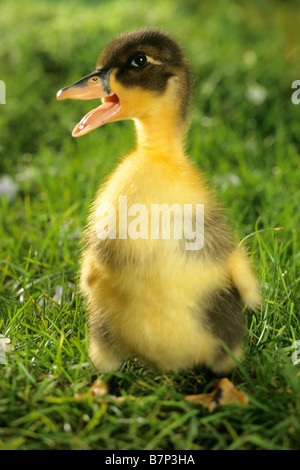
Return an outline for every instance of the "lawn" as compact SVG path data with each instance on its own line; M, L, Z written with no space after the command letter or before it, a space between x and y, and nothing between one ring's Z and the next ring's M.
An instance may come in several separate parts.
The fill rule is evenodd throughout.
M0 449L198 450L203 449L300 449L300 366L293 363L293 342L300 340L299 214L300 194L300 142L299 121L300 105L292 103L292 81L299 79L300 12L296 1L231 1L199 2L195 0L147 0L133 5L129 0L83 1L4 1L0 2L0 79L6 83L6 103L0 105L0 334L10 339L12 348L0 365ZM75 124L90 108L90 103L72 101L56 102L56 91L91 71L101 50L116 34L145 25L163 27L182 44L194 71L194 93L187 147L190 156L206 174L212 186L221 198L230 216L233 228L247 245L256 268L264 300L260 311L246 313L245 357L229 378L248 398L248 404L223 405L211 412L199 404L186 401L185 395L212 391L214 378L206 369L182 372L154 373L135 361L127 361L117 373L97 374L87 355L87 332L84 305L78 291L78 261L81 237L90 204L99 185L121 156L134 147L134 131L131 121L110 124L79 139L73 139L70 133ZM89 393L90 387L99 377L109 386L109 393L100 398Z

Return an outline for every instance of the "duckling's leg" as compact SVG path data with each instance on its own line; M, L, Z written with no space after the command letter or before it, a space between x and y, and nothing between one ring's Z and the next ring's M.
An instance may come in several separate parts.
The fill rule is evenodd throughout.
M218 353L213 357L211 361L207 361L207 365L214 373L218 375L229 374L235 366L235 360L226 353L222 347L218 347ZM243 353L243 349L242 345L237 346L232 352L232 356L237 360L241 360Z
M125 359L119 350L117 345L114 340L111 333L109 323L109 312L104 308L101 293L101 289L107 288L103 280L103 274L100 262L95 263L96 255L92 250L86 250L81 262L80 288L87 300L89 316L88 315L89 338L89 355L96 368L101 371L112 371L117 370Z
M231 287L214 295L210 301L207 312L210 325L216 336L222 339L230 349L234 358L240 360L243 353L244 319L244 307L255 309L260 305L261 299L257 281L254 275L248 258L244 250L240 246L231 253L229 258L228 267L232 283ZM235 361L225 352L222 346L217 347L215 356L207 361L207 365L215 372L219 374L228 373L235 366Z
M229 260L229 269L230 273L233 283L238 290L242 299L248 308L254 309L258 307L261 303L261 298L258 286L258 283L253 273L250 263L249 259L246 254L242 247L237 247L231 254Z
M221 374L228 373L235 365L234 361L228 354L222 344L223 341L236 359L240 358L243 348L244 333L245 329L244 325L243 304L239 291L233 285L229 285L211 294L206 298L205 303L202 307L205 313L205 323L208 330L214 337L215 345L205 359L205 364L217 374Z
M100 371L114 371L119 369L124 359L118 350L111 336L107 326L101 322L101 313L94 310L89 314L89 355L96 368Z

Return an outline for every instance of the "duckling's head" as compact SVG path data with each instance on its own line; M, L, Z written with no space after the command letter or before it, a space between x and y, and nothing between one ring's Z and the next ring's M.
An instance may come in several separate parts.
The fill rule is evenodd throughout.
M150 120L158 125L164 119L171 116L174 122L180 125L184 124L186 120L190 89L189 70L186 60L179 46L167 35L159 30L149 29L143 29L123 34L112 41L104 50L97 61L96 70L73 84L64 88L57 93L57 99L61 100L66 98L87 100L98 98L102 98L102 104L88 113L75 127L72 134L75 137L81 136L106 123L126 119L133 119L141 122Z

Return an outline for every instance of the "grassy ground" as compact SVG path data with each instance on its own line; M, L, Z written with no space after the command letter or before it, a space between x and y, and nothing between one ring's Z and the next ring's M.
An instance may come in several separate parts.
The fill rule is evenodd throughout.
M298 128L300 107L291 103L291 82L300 78L297 63L299 55L299 10L296 2L256 1L219 2L177 1L143 1L132 7L132 2L115 0L99 2L0 2L0 79L6 82L6 105L0 105L0 171L13 179L17 188L15 198L0 197L0 334L10 338L15 353L6 354L6 364L0 364L0 449L300 449L300 368L292 363L292 342L300 339L299 301L299 156L300 140ZM77 291L78 248L89 205L99 184L121 155L134 146L133 126L129 122L113 124L77 140L71 138L70 131L90 106L83 102L55 102L55 91L92 70L101 48L120 31L145 25L163 26L183 44L195 72L194 103L188 145L190 155L206 173L227 207L234 227L250 247L264 296L261 312L248 312L244 361L238 365L231 378L238 388L250 397L248 405L231 405L218 408L211 413L201 406L184 400L184 395L211 391L213 377L205 370L181 373L153 374L133 361L125 363L119 372L101 377L110 385L110 395L101 400L88 396L80 400L76 394L85 394L97 376L87 357L87 334L83 303ZM122 403L112 396L125 397Z

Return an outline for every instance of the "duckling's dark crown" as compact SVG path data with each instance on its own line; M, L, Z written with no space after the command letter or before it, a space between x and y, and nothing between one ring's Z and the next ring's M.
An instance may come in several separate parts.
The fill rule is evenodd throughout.
M96 69L116 69L116 79L126 87L139 86L143 88L163 93L166 89L169 78L176 75L180 80L179 97L184 103L183 107L183 115L185 115L185 111L189 97L190 89L190 78L189 67L182 51L178 44L166 34L160 30L149 28L129 32L123 34L115 39L104 49L97 62ZM146 54L151 60L147 67L134 69L130 65L133 59L140 54Z
M160 60L168 64L178 67L183 67L186 65L183 53L178 45L166 34L158 30L148 28L125 33L123 34L113 40L104 50L100 56L97 65L104 64L111 67L119 67L126 64L128 57L132 56L136 52L151 51L154 55L154 59Z

